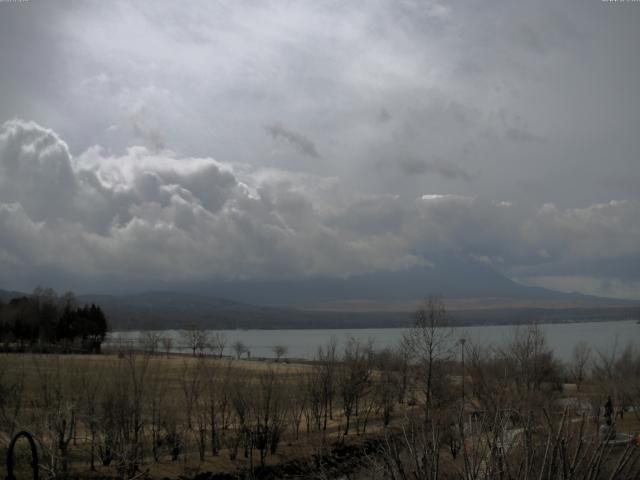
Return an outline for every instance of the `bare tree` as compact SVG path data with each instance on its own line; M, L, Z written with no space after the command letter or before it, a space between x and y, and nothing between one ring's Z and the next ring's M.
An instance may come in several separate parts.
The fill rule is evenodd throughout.
M80 372L78 389L80 393L80 398L78 416L89 435L89 465L91 471L95 471L95 465L98 431L99 433L99 408L104 381L105 371L103 365L94 365L91 369L85 368Z
M350 427L351 419L352 415L358 416L358 411L359 403L370 383L371 369L370 354L371 356L371 344L364 344L354 338L350 338L346 345L342 364L339 369L338 386L342 400L343 410L346 422L344 431L344 435L348 435Z
M252 454L253 444L250 420L252 404L252 395L250 394L246 371L233 376L230 383L231 393L231 402L235 415L235 435L226 438L229 451L230 460L235 460L240 444L244 443L244 455L246 459Z
M232 345L232 349L234 350L237 359L240 359L243 354L248 351L248 350L245 344L240 340L236 340Z
M163 336L161 339L161 344L162 342L163 349L167 357L169 357L172 349L173 343L173 339L169 336Z
M99 430L100 442L98 452L104 465L114 465L120 478L130 478L135 475L144 460L143 449L144 428L146 424L146 407L148 380L149 355L139 355L132 351L128 351L121 354L110 366L112 374L106 381L104 386L100 412Z
M633 406L632 410L639 419L640 415L636 406L640 404L640 350L637 346L630 344L622 349L618 349L616 344L610 351L598 351L596 357L593 362L592 377L595 388L592 398L596 423L599 421L600 408L604 403L605 399L610 398L613 404L615 416L623 417L626 406Z
M180 383L183 395L184 407L184 412L187 429L195 439L199 454L200 460L204 460L206 444L207 428L209 422L206 392L206 374L211 372L206 370L206 358L200 358L193 361L185 360L182 366L180 378Z
M415 426L410 423L399 436L387 433L381 448L381 456L371 458L378 465L383 477L395 480L451 478L474 479L503 479L532 478L593 480L637 478L640 452L631 442L614 448L606 438L596 438L585 434L585 417L571 419L566 411L556 416L547 416L543 422L535 425L529 433L526 427L505 429L501 417L481 419L482 426L468 443L469 454L463 463L455 464L440 475L434 475L431 466L433 459L426 455L422 446L425 438Z
M11 438L20 424L22 411L24 407L25 381L25 370L24 359L21 358L20 366L11 372L14 378L7 378L8 365L4 362L0 362L0 431L7 433L9 438Z
M188 349L191 349L193 356L199 355L203 355L208 343L208 332L193 325L190 325L181 331L181 335Z
M69 462L69 445L73 437L78 407L78 399L64 394L71 391L68 384L70 376L65 374L61 366L59 356L47 359L47 365L42 364L35 356L33 359L38 378L37 379L40 390L35 405L40 413L39 418L41 431L40 435L43 440L42 444L50 460L47 469L53 477L66 476L68 472Z
M288 348L286 345L282 344L278 344L271 347L271 350L276 357L276 361L279 362L282 357L288 353Z
M576 384L578 390L580 390L581 386L585 379L587 373L587 369L591 356L591 349L587 343L582 340L573 347L571 362L569 368L572 379Z
M165 419L167 410L169 410L167 403L167 390L168 384L167 369L162 368L160 364L156 362L151 370L149 375L147 395L147 420L150 432L151 450L154 461L158 462L160 459L160 452L159 447L162 441L162 426L166 423Z
M444 374L442 367L445 361L451 358L453 342L453 330L450 325L444 302L438 297L430 297L424 300L414 313L414 325L405 336L405 341L413 356L419 363L423 374L422 378L425 398L424 404L425 422L428 422L434 396L434 388L438 382Z
M221 366L219 362L211 361L207 361L204 365L204 395L206 418L209 429L211 452L214 456L218 454L220 446L219 432L221 423L224 423L224 409L220 408L225 395L226 385L224 385L224 371L221 372Z
M500 351L506 364L511 383L515 397L526 409L530 410L541 402L547 404L554 400L552 392L559 391L560 375L560 366L554 358L553 351L549 346L543 331L537 324L531 324L523 328L519 327L515 329L513 338L509 344Z
M264 466L266 455L270 453L274 455L277 451L285 425L285 420L287 416L288 406L286 391L283 381L282 376L270 369L259 374L258 384L253 393L252 407L250 411L251 415L251 434L253 445L259 450L261 466Z
M640 419L640 412L637 408L640 403L640 348L634 344L629 344L622 352L616 364L619 382L619 409L618 414L622 420L626 407L631 407L637 419Z
M374 378L373 392L375 400L382 413L383 426L388 426L398 397L398 391L401 387L402 383L401 379L402 375L402 361L400 355L388 349L385 349L375 355L374 360L377 374Z
M155 354L158 349L161 340L161 336L158 332L152 331L141 332L139 336L138 341L144 353L149 354Z
M304 376L297 376L287 387L287 394L289 397L289 413L290 423L293 427L295 434L295 439L298 440L299 436L300 426L304 412L307 410L308 404L308 398Z
M316 369L316 374L319 380L321 399L321 403L320 408L324 415L323 427L323 431L327 430L328 419L333 419L333 401L336 394L337 372L338 356L337 351L338 343L336 338L332 337L324 347L319 347L316 357L317 366Z
M323 380L318 374L319 370L316 369L305 372L304 381L305 396L307 400L307 406L304 410L304 414L306 419L306 429L308 434L313 429L320 430L323 413L323 408L327 405Z
M213 337L212 342L211 340L212 347L214 351L218 358L222 358L227 344L227 339L224 333L220 332L216 332Z
M418 478L435 479L440 477L441 452L445 439L445 434L455 422L456 416L452 414L454 402L447 367L452 359L454 343L454 331L451 327L444 303L439 297L429 297L420 304L414 314L414 324L403 339L405 350L404 361L411 357L415 365L416 376L424 397L421 416L417 410L410 410L402 425L405 432L404 439L399 443L389 442L390 447L398 454L398 448L410 449L418 459L415 465L415 474Z

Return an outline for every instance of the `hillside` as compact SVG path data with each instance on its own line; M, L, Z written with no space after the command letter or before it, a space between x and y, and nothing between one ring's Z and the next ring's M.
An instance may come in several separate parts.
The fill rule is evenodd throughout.
M411 320L411 313L422 298L437 294L443 297L452 316L457 322L471 324L608 320L629 318L637 313L636 303L573 293L562 293L542 288L525 286L511 280L485 264L452 257L443 257L432 265L395 272L376 272L344 278L310 278L262 281L215 281L186 284L166 284L165 288L121 295L105 294L80 294L77 299L82 303L97 303L103 308L113 329L181 328L188 324L211 328L343 328L399 326L407 325ZM23 293L0 290L0 298L4 301Z
M351 282L351 289L334 300L321 301L322 296L306 297L311 301L305 306L262 306L209 295L178 291L153 291L127 295L87 294L76 297L80 303L96 303L102 307L112 329L174 329L192 325L204 328L233 329L237 328L260 329L351 328L398 327L410 324L412 313L420 299L395 299L391 287L387 290L388 298L351 300L347 296L365 292L365 285L353 280L343 280L343 285ZM452 319L458 324L503 324L536 322L565 322L627 319L638 313L634 303L522 287L523 291L532 295L514 295L499 297L481 296L467 297L445 298ZM0 290L0 298L5 301L25 293ZM261 296L265 293L245 286L246 296ZM368 285L374 291L382 286L370 281ZM282 283L279 288L285 288L288 284ZM274 289L270 293L282 295ZM326 288L322 294L326 295L330 292Z

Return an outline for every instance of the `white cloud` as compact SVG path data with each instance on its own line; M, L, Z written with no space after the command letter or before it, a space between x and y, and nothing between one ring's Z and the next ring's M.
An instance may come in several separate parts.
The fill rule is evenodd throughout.
M424 194L421 198L426 201L432 201L445 200L452 201L465 202L469 203L475 200L471 197L453 194Z
M71 163L71 157L67 145L51 130L42 128L32 122L13 121L5 122L0 133L0 203L18 202L24 208L29 216L35 220L59 218L65 216L70 207L77 188L76 181Z

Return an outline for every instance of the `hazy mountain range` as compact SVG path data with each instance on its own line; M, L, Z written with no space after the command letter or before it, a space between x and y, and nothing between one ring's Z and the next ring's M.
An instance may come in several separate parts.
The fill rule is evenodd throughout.
M168 285L166 289L121 295L89 294L78 295L79 303L98 303L105 311L113 328L135 329L150 328L179 328L190 324L213 328L320 328L402 326L411 322L411 313L421 299L431 295L439 295L444 298L454 320L463 323L519 323L529 321L580 321L631 318L638 312L635 302L552 291L541 288L524 286L507 278L484 264L450 259L434 266L414 268L399 272L380 272L341 279L329 278L315 278L275 281L258 281L208 282ZM22 293L1 290L0 297L5 301Z

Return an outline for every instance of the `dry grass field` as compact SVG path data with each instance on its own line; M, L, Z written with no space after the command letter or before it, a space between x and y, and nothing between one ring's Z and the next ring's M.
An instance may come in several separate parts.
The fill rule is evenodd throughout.
M264 457L265 466L291 461L306 462L314 455L326 451L329 445L344 438L344 422L337 404L321 430L309 425L314 420L299 413L299 434L295 434L289 409L299 400L306 381L315 368L312 364L268 361L204 358L181 355L147 355L128 353L95 355L0 354L0 382L15 395L15 410L5 401L5 417L0 433L0 454L4 459L10 435L6 427L13 420L6 417L16 413L17 426L12 430L25 429L36 434L44 453L40 460L45 470L59 468L54 438L62 431L62 436L68 438L68 469L75 475L117 477L122 476L115 465L103 466L99 458L99 441L95 441L95 471L90 470L91 431L92 423L88 411L99 418L104 397L124 388L129 401L135 403L136 390L141 390L140 411L144 425L140 430L140 471L152 478L176 477L180 475L194 475L199 472L242 472L261 463L254 451L245 453L241 444L239 453L232 455L224 437L238 437L233 403L242 397L248 403L259 402L255 396L264 393L264 378L268 377L277 390L267 393L282 402L282 412L265 410L259 413L281 415L282 431L277 451ZM212 455L210 444L201 458L198 448L198 426L189 424L192 418L194 423L209 407L210 394L219 411L214 413L217 421L228 423L220 433L219 451ZM174 457L165 444L161 445L156 460L152 451L152 429L156 428L166 435L172 422L184 424L176 427L182 437L179 455ZM369 420L368 436L381 429L378 418ZM66 415L68 422L66 428L55 423ZM18 464L27 465L27 459L18 452ZM351 438L357 444L362 438L352 430ZM165 412L154 412L154 405ZM149 427L155 420L158 425Z
M405 470L427 479L490 478L509 467L511 478L518 478L519 469L527 468L536 473L577 469L574 478L635 478L627 475L640 470L640 451L631 440L640 432L640 352L630 349L609 358L578 359L564 365L555 360L539 329L532 327L501 351L468 346L465 366L432 347L442 330L418 331L415 338L425 349L374 352L368 345L351 340L340 353L328 347L312 362L267 361L164 354L128 350L98 355L0 354L0 456L4 457L11 436L22 429L33 433L38 443L42 478L193 478L204 472L225 475L217 478L334 478L347 472L360 471L360 478L403 478ZM606 422L613 423L620 447L612 448L612 431L604 435ZM17 456L23 475L28 461L22 443ZM611 409L604 408L610 398Z

